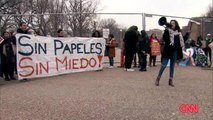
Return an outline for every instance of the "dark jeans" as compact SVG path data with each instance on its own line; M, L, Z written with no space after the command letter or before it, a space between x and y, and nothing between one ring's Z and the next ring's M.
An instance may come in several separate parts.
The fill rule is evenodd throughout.
M109 62L110 66L114 66L114 58L113 57L109 57Z
M138 56L138 63L140 68L141 64L141 58L142 60L141 56L141 53L139 52L137 52Z
M147 55L141 52L141 63L140 61L141 70L146 69L147 63Z
M133 60L134 64L134 67L138 66L137 65L137 53L135 53L133 58L134 62Z
M131 50L131 48L129 49L124 49L126 50L125 53L126 51L125 58L125 68L130 69L133 61L134 54L134 50Z
M156 57L158 56L151 56L150 54L149 61L149 65L151 66L153 60L153 66L157 65L155 64L156 62Z
M169 61L170 59L170 73L169 77L172 78L173 78L174 74L174 69L175 63L177 59L178 52L177 51L173 51L171 58L172 59L166 58L162 58L162 60L161 65L162 63L160 70L159 71L158 78L162 78L161 77L165 69L166 68Z
M14 62L10 60L7 60L6 56L2 56L2 67L3 73L5 77L6 78L10 78L8 77L13 78L14 76Z
M16 75L18 71L17 70L17 56L15 54L15 59L14 68Z
M204 48L205 55L207 56L207 64L208 62L208 57L210 61L210 66L212 63L212 54L211 56L212 52L211 48L207 47L208 48Z

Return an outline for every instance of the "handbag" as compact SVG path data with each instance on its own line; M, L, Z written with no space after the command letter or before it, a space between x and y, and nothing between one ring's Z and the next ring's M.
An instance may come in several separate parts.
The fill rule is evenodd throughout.
M178 51L177 60L179 60L183 58L183 52L182 47L179 47Z
M104 56L109 56L109 47L107 46L106 45L105 50Z

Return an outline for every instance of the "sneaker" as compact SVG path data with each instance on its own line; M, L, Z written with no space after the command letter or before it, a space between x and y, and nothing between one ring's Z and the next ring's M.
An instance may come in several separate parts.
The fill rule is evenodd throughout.
M111 69L115 67L112 66L107 67Z
M29 80L25 78L21 80L19 81L21 82L27 82Z
M134 70L134 69L129 68L131 69L126 69L126 71L131 72L135 71Z
M144 72L148 70L145 68L143 69L138 70L142 72Z

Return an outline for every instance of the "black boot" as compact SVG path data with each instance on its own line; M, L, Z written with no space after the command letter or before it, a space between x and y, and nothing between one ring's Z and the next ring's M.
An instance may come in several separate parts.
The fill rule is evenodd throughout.
M5 81L10 81L9 77L5 77Z
M10 77L11 80L16 80L16 78L14 77Z
M159 85L160 78L158 76L155 83L156 86L160 86Z
M169 82L169 86L174 87L173 81L170 77Z

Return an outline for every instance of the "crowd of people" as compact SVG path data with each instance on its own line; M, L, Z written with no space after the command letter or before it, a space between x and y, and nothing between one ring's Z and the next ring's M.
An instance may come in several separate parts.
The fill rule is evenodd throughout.
M6 81L15 80L17 79L14 77L14 73L18 74L17 73L16 62L16 41L15 34L17 33L26 34L30 34L29 30L28 29L28 25L25 23L23 22L19 24L19 27L16 32L12 32L4 31L2 35L2 41L0 45L0 76L5 78Z
M211 34L207 34L206 39L203 39L200 35L198 38L197 43L193 40L190 39L190 33L186 33L186 34L187 35L183 36L179 25L177 21L175 20L171 20L169 24L171 25L171 27L167 27L165 30L161 39L158 39L155 33L151 33L150 39L147 34L143 29L141 32L139 32L137 26L131 26L127 31L125 34L124 39L125 67L125 71L131 72L135 70L132 67L133 60L137 53L138 54L140 71L145 72L143 71L147 71L147 55L149 55L149 62L148 67L156 66L156 57L161 54L161 66L158 74L156 80L155 85L159 87L160 79L166 67L169 66L170 68L168 85L172 87L174 87L173 81L175 64L177 64L181 61L188 58L188 62L192 62L194 66L209 67L211 67L212 63L212 51L213 43L212 36ZM189 49L190 47L193 51L189 51L189 55L185 54ZM158 51L153 51L156 50Z
M166 28L164 32L162 37L159 39L155 33L151 33L150 38L147 33L143 30L139 32L137 26L132 26L126 31L123 39L124 45L125 66L125 71L129 72L136 71L132 67L133 60L137 55L138 59L138 63L139 71L143 72L147 71L147 66L155 68L156 64L156 60L157 56L161 55L161 66L158 74L156 80L155 85L159 86L160 79L166 67L169 63L170 68L169 81L170 86L174 87L173 80L175 63L179 60L184 59L184 53L188 48L192 48L192 49L196 54L192 57L195 62L195 65L204 67L205 66L211 66L212 62L211 55L212 49L211 49L213 42L211 34L207 35L206 39L204 39L200 36L198 37L197 42L190 40L190 35L188 32L184 37L182 34L178 23L175 19L170 21L171 26L170 28ZM15 34L18 33L27 34L31 34L26 23L22 22L16 32L10 32L6 31L2 33L2 38L5 41L0 42L0 76L5 78L6 81L15 80L14 73L18 74L17 73L16 64L16 41ZM109 60L109 68L114 68L114 62L116 42L115 38L113 34L109 34L106 40L106 45L105 56L108 56ZM101 32L95 30L91 37L102 37ZM57 32L59 37L64 37L64 32L61 28ZM149 56L149 61L147 65L147 56ZM37 31L36 34L40 35Z

